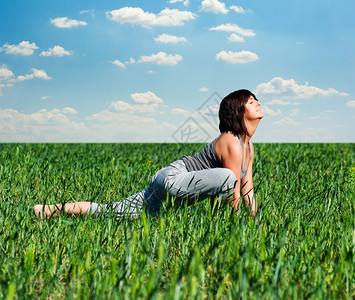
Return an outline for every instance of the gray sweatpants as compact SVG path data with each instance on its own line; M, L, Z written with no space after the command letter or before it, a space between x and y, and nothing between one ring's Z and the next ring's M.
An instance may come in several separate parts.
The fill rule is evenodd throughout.
M182 159L174 162L167 167L160 170L154 175L150 184L147 189L122 200L106 205L95 203L91 203L88 215L98 216L102 215L107 216L111 214L118 218L127 216L133 218L137 217L145 207L147 212L154 215L159 213L162 205L167 199L173 200L175 206L188 204L189 205L212 196L219 196L224 200L230 198L233 194L236 181L235 175L230 169L224 168L217 168L188 172Z

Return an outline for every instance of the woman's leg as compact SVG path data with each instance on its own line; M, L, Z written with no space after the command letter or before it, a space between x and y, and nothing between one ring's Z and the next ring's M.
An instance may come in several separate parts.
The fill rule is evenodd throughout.
M232 198L236 181L235 174L230 169L224 168L216 168L197 171L188 172L185 165L182 160L180 160L173 163L168 167L157 172L153 179L152 183L148 189L155 197L156 203L148 203L151 207L155 205L158 210L161 203L157 200L162 199L163 202L167 194L175 199L175 205L185 204L187 200L189 205L207 198L215 196L220 197L224 200L230 199Z
M101 216L107 217L111 215L117 218L127 217L132 218L137 218L143 209L146 195L146 191L142 191L119 201L114 203L106 204L91 203L87 211L87 215L96 217Z
M118 217L116 218L125 217L136 218L141 212L143 208L144 204L145 195L146 191L142 191L120 201L105 205L101 204L88 202L84 202L66 203L64 206L64 211L62 208L62 204L46 205L34 205L34 213L39 219L46 218L57 217L62 211L68 215L83 215L104 216L108 216L110 215Z
M214 168L205 170L183 173L170 180L169 193L172 196L181 199L188 199L190 203L192 203L211 197L220 197L224 200L232 198L236 181L235 175L231 170L224 168Z
M34 213L38 218L42 219L43 217L48 218L53 217L57 217L60 213L62 211L66 214L69 215L86 215L90 207L91 202L77 202L75 203L66 203L64 206L64 210L62 210L62 205L63 204L45 205L35 205L34 208Z

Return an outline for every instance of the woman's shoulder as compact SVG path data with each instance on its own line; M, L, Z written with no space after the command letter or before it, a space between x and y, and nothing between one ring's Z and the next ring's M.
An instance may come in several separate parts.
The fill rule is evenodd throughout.
M238 137L236 137L233 133L229 132L225 132L220 135L216 142L215 147L215 151L218 158L222 161L224 160L224 157L232 155L232 156L239 155L237 156L242 155L242 147L239 141Z
M224 146L240 146L240 142L238 136L234 135L233 133L228 131L228 132L221 133L221 135L217 138L216 143Z

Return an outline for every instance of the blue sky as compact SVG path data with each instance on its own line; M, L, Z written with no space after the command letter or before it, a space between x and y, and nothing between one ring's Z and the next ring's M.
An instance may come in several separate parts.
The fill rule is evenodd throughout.
M253 91L261 102L264 116L253 138L253 142L354 142L355 108L355 27L353 23L354 0L334 1L322 0L306 1L260 0L256 1L178 0L152 1L118 0L96 1L1 0L0 8L0 142L208 142L218 134L216 116L220 99L234 90L244 88Z

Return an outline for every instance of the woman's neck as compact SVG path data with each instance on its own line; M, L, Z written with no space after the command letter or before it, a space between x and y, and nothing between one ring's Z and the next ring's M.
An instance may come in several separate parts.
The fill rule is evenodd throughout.
M249 142L251 137L247 135L243 134L242 136L241 134L241 139L244 145L247 145Z
M242 136L243 143L249 143L249 141L254 134L260 121L260 119L256 119L258 120L249 121L251 120L245 120L245 122L248 134Z

